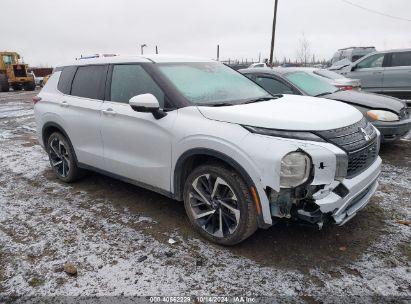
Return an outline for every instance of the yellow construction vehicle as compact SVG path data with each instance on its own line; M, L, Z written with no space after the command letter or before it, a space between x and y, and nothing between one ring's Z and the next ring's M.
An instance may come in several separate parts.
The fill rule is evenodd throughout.
M19 62L20 58L19 54L15 52L0 52L0 92L8 92L10 87L16 91L23 89L27 91L35 91L35 80L32 74L29 74L27 71L28 65Z

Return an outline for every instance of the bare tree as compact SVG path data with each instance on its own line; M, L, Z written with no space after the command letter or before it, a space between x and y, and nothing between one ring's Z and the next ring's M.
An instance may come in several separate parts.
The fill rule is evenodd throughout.
M310 43L305 36L305 35L303 32L301 39L300 37L299 44L297 50L297 61L305 66L309 63L309 61L311 58L311 45Z

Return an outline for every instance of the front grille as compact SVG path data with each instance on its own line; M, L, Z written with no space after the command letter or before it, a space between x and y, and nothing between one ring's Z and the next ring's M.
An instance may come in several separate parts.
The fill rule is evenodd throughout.
M378 155L378 142L375 140L372 144L361 150L357 152L349 154L349 158L347 172L347 177L349 178L357 175L369 167L374 161Z
M374 127L364 117L358 122L349 126L341 128L315 132L320 136L344 150L348 155L348 159L347 178L351 178L357 175L369 167L374 161L378 157L379 145L377 138L377 133Z
M14 73L15 77L27 77L26 70L24 65L14 65L13 68Z

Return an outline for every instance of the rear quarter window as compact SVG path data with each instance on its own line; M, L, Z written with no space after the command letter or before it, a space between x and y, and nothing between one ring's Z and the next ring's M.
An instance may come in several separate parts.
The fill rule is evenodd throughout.
M63 93L66 94L70 94L71 86L77 67L73 66L69 66L71 67L65 67L63 68L59 79L58 86L58 90Z

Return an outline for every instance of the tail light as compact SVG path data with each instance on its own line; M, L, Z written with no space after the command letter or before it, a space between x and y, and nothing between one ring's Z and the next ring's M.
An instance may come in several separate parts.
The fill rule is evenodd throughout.
M337 85L338 88L342 90L353 90L353 86L346 85L342 85L342 86Z
M37 96L33 96L35 97L32 97L32 101L34 105L38 102L41 101L41 97Z

